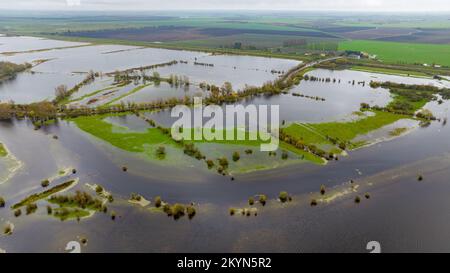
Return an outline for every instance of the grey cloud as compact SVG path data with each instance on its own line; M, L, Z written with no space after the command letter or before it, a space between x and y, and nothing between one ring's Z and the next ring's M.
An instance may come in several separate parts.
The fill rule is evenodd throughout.
M25 10L36 9L43 10L47 9L52 10L152 10L213 9L228 9L267 10L348 10L371 11L450 11L450 2L447 0L429 0L425 1L421 0L0 0L0 9L8 9ZM82 4L79 5L72 5L78 1Z

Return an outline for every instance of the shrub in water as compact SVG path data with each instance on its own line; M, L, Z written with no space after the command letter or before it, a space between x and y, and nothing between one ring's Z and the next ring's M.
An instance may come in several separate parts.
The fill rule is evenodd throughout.
M34 213L37 209L38 208L36 204L32 203L33 204L28 204L26 207L26 214L28 215Z
M186 211L188 215L189 219L191 219L195 216L196 212L196 209L192 206L188 206L186 210Z
M47 214L50 215L52 214L52 207L51 206L47 206Z
M289 197L287 192L283 191L279 193L279 200L283 203L287 201L288 201L288 199Z
M104 190L102 186L98 185L97 185L95 189L96 193L99 194L103 192Z
M49 180L45 180L41 181L41 186L44 187L44 188L49 186L50 182Z
M20 209L17 209L16 211L15 209L14 216L17 217L21 216L22 212Z
M325 186L323 185L321 185L320 190L321 195L324 195L325 193Z
M162 201L160 196L157 196L157 198L156 196L154 200L155 206L156 207L158 208L161 207Z
M232 156L233 161L236 162L240 159L240 155L239 152L234 152Z
M177 203L171 207L173 217L176 219L180 218L180 217L184 216L185 212L185 208L184 205L180 204Z
M259 195L259 201L263 206L265 205L267 200L267 196L263 194Z

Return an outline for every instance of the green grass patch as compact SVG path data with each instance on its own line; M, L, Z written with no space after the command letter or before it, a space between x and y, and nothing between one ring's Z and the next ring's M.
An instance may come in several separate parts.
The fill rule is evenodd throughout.
M362 40L354 40L352 41L344 41L339 43L339 50L343 50L362 51L377 55L378 58L386 62L397 63L417 63L437 64L446 66L450 66L450 45L426 44L406 43L374 41Z
M191 142L204 143L209 143L226 144L237 145L252 146L256 146L260 145L264 143L268 143L271 141L264 141L260 138L259 134L257 135L256 140L250 140L250 132L240 130L236 128L232 133L232 130L220 130L214 131L213 130L214 134L218 134L222 136L222 139L220 139L208 140L204 138L204 133L201 140L194 140ZM238 131L240 131L240 133L244 133L244 138L243 140L239 140L237 139ZM234 134L233 140L228 140L226 139L226 135L230 133ZM191 139L194 139L194 134L196 129L192 128L190 128Z
M144 132L133 132L126 128L109 123L103 120L107 116L86 116L80 117L71 120L82 130L102 140L107 142L116 147L131 152L146 152L146 145L157 145L165 143L171 143L173 140L168 136L164 134L157 128L150 128Z
M5 144L0 143L0 157L5 157L9 154L8 153L5 146L3 145Z
M74 219L79 219L87 217L90 215L90 212L82 209L61 207L62 208L57 208L53 209L53 213L52 215L56 218L61 219L59 220L64 221Z

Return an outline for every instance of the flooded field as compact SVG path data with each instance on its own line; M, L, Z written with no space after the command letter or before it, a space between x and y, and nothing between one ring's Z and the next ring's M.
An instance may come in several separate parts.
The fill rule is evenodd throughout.
M55 122L37 127L29 118L0 121L0 143L6 150L0 150L0 196L6 200L6 208L0 208L0 227L13 224L12 235L0 235L0 248L8 252L64 252L67 242L88 239L82 247L83 252L351 252L366 252L366 243L375 240L381 243L384 252L407 251L450 251L450 238L445 231L450 227L446 211L441 208L448 206L450 154L450 128L445 123L450 116L448 100L431 100L422 107L434 113L436 120L425 125L417 118L405 116L393 117L382 111L361 111L361 103L386 107L395 99L388 89L370 87L370 81L389 81L408 84L429 84L439 87L450 87L449 81L376 74L346 70L338 71L315 69L305 75L331 81L303 80L282 93L275 95L259 95L238 101L244 105L279 105L282 128L297 125L312 131L323 126L350 127L354 123L385 115L387 121L373 130L366 124L358 126L370 128L349 136L349 143L361 144L353 149L329 150L337 156L329 160L292 147L284 141L275 154L259 151L259 143L239 142L228 143L199 141L192 143L206 159L211 159L215 165L211 168L162 132L173 124L169 110L127 112L59 119ZM45 51L0 55L2 60L20 63L46 60L0 85L0 100L27 103L54 99L55 87L62 84L71 88L83 80L86 72L92 70L101 74L94 81L80 87L67 101L66 107L102 107L133 103L145 103L196 95L208 97L211 93L199 87L202 82L220 86L229 81L236 91L248 85L258 86L275 79L301 62L281 59L243 56L215 55L206 53L113 45L86 45L36 39L21 51L50 49ZM179 61L173 65L142 70L147 76L156 71L164 78L172 74L189 77L189 86L176 86L165 81L116 83L110 72L165 63L174 60ZM74 194L78 191L86 192L99 200L101 207L86 207L75 210L71 207L58 206L51 196ZM164 205L179 204L195 208L196 213L176 218L167 216ZM22 37L0 37L0 51L9 51ZM226 173L216 172L221 157L228 158ZM51 194L45 191L69 182L70 186ZM286 190L292 200L283 203L279 194ZM321 149L332 145L321 139L314 139ZM34 202L35 208L24 205L30 197ZM322 196L319 192L322 184L327 190ZM249 198L256 199L255 204L249 204ZM158 196L163 207L157 207ZM262 203L261 195L268 199Z
M6 55L15 55L15 53L18 53L30 51L42 51L55 48L65 48L86 45L88 45L85 43L69 42L53 40L46 39L33 37L19 36L0 36L0 53Z
M78 47L49 49L36 52L32 51L19 54L0 54L2 60L17 63L27 63L36 64L31 70L37 77L31 77L24 83L16 83L20 85L28 84L39 87L41 96L32 97L34 101L49 99L54 95L54 89L61 84L65 84L70 88L74 86L74 79L79 81L82 74L92 71L104 74L135 68L145 67L177 61L177 64L155 69L163 78L172 75L188 78L191 83L197 85L203 82L220 86L229 81L235 89L243 89L246 85L259 86L266 82L277 78L277 76L298 64L298 61L242 56L213 56L208 53L150 48L141 48L128 46L110 45L93 45ZM14 86L11 82L10 86L0 86L0 100L13 100L19 103L30 102L22 98L26 96L20 93L28 89L24 86ZM73 99L77 99L83 96L105 88L111 87L112 81L112 75L106 75L98 82L83 87L80 93L75 94ZM160 98L171 96L184 96L182 90L172 89ZM34 39L33 43L38 49L47 46L47 40ZM129 100L142 101L142 96L138 95ZM142 72L150 75L155 71L153 69ZM11 38L15 42L16 37L3 38ZM168 90L167 86L161 90ZM94 98L90 97L86 102ZM97 95L102 97L103 93ZM35 78L39 82L34 82ZM120 97L120 92L116 92ZM42 46L39 42L43 42Z

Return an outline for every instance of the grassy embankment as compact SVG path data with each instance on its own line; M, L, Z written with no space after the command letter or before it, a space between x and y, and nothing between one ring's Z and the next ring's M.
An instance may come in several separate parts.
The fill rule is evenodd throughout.
M84 95L80 97L72 99L67 99L66 101L62 101L61 104L65 104L69 103L78 102L90 97L91 97L98 94L99 93L111 90L117 88L116 86L110 86L108 87L94 91L90 93Z
M153 84L151 83L142 85L139 86L134 88L130 91L115 98L103 105L104 106L109 106L115 103L116 102L120 101L120 100L133 94L136 93L149 86Z

